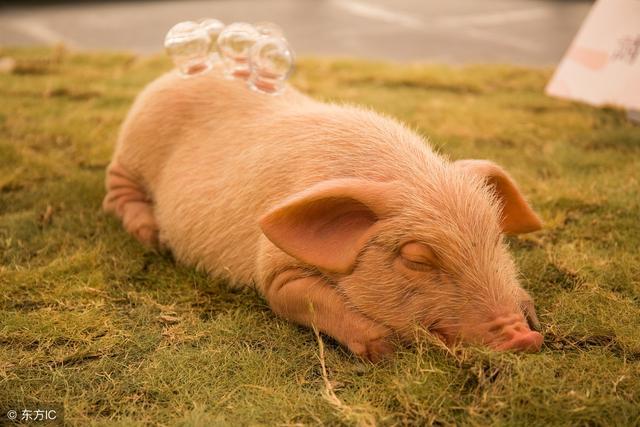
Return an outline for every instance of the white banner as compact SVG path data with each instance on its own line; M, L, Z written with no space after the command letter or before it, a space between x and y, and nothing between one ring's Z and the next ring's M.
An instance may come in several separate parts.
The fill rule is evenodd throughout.
M589 14L546 88L546 93L553 96L581 101L597 106L612 105L632 110L640 110L640 0L598 0Z

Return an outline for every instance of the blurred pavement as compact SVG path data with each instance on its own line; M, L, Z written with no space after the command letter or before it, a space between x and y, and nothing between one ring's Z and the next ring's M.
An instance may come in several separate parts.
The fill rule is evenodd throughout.
M166 31L176 22L207 17L219 18L226 23L238 21L271 21L280 25L298 55L314 55L351 56L404 61L460 63L477 62L500 62L533 65L552 65L560 60L593 2L574 0L262 0L210 0L206 1L114 1L66 2L61 4L0 2L0 45L22 45L64 43L72 48L125 50L143 53L160 52Z

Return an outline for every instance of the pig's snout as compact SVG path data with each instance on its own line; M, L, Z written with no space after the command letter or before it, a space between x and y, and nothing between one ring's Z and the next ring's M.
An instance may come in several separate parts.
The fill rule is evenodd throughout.
M501 316L492 321L487 324L490 338L488 343L497 350L508 351L514 351L535 352L539 351L543 342L543 336L539 333L531 330L524 319L521 315L508 315Z
M498 347L499 350L509 350L529 352L537 352L540 350L543 340L542 335L538 332L527 330L528 331L519 332L513 336L510 340Z

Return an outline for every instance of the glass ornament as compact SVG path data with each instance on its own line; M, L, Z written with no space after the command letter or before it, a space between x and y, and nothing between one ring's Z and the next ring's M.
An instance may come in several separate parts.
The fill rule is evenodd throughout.
M284 37L284 33L281 27L274 23L265 21L261 21L263 22L258 22L254 24L254 26L261 36L267 36Z
M219 58L217 47L217 41L220 34L223 30L225 28L225 24L221 21L216 19L211 18L207 18L200 21L200 26L208 35L210 40L209 51L213 62L217 61Z
M183 77L187 77L201 74L208 71L212 66L209 55L210 38L208 34L198 23L190 21L185 21L177 24L170 29L165 38L164 45L167 52Z
M281 37L262 37L251 47L250 54L250 74L248 83L250 88L260 92L272 94L279 94L284 90L286 80L293 69L294 57L293 53L285 39Z
M245 79L250 75L249 62L249 56L250 50L256 41L260 38L260 34L256 28L249 24L240 22L228 25L221 33L218 38L218 51L222 59L225 69L225 75L229 78L240 78Z

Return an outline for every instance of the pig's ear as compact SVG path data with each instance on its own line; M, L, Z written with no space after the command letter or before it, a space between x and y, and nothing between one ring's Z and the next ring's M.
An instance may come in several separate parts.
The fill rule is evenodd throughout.
M379 219L388 215L392 197L395 192L395 184L352 178L343 178L322 182L285 200L263 216L259 221L260 227L267 238L284 252L301 261L329 272L346 273L351 272L359 252L375 230L375 226Z
M510 234L517 234L526 233L538 230L542 228L542 223L540 219L527 202L514 181L501 167L489 161L483 160L460 160L455 162L456 166L475 174L484 177L489 185L493 185L503 204L503 209L502 228L505 233Z

